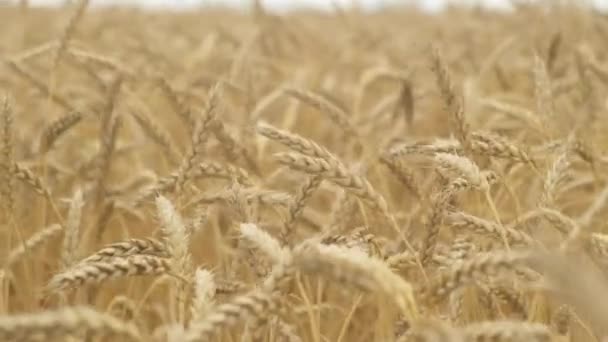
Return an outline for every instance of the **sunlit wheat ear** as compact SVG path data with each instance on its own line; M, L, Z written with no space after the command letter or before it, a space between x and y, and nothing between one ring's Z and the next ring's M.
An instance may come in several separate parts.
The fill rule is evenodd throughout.
M260 122L257 126L257 132L269 139L276 141L293 150L293 151L301 153L307 156L312 157L336 160L336 157L324 147L318 144L313 141L287 131L276 128L264 122Z
M435 161L439 167L449 175L455 178L463 178L474 188L486 192L490 185L476 164L467 158L447 153L436 153L434 157Z
M167 244L168 249L171 254L175 264L175 271L181 273L186 272L189 267L189 241L190 237L180 214L175 209L173 205L166 197L158 196L156 199L157 212L162 225L162 231Z
M568 176L568 170L570 166L569 154L565 152L561 152L556 158L548 171L543 183L543 192L540 201L540 206L550 207L554 205L556 198L555 198L560 186L562 186Z
M323 159L310 157L296 153L278 153L274 156L280 163L289 166L295 170L307 173L313 175L319 175L343 187L368 203L373 208L378 208L383 213L388 213L387 203L381 195L375 191L370 183L362 177L353 174L342 164L334 161L330 161Z
M253 182L246 170L229 164L222 164L211 162L201 162L195 166L191 172L190 177L196 179L205 177L214 178L218 178L232 181L234 178L239 183L243 185L249 186L253 185Z
M454 139L443 139L437 138L430 141L418 141L396 144L389 149L388 153L391 158L395 158L406 157L414 155L418 155L433 156L438 153L444 153L457 155L461 155L463 152L460 142Z
M473 151L483 155L487 155L498 158L502 158L520 162L529 163L534 165L534 162L525 150L506 138L497 134L489 132L477 131L471 133L472 147Z
M370 208L377 209L390 226L399 236L410 251L414 252L414 249L399 227L394 216L390 211L386 200L382 194L378 192L364 176L360 176L348 170L344 164L337 160L332 160L310 157L296 153L278 153L274 156L279 162L295 170L324 178L332 182L350 192L369 205ZM421 263L418 262L420 269L424 271Z
M294 276L295 272L292 255L287 255L283 262L276 265L270 275L263 282L260 288L251 290L247 293L234 297L230 301L216 306L201 320L191 325L187 332L185 341L191 342L200 341L209 341L215 336L221 334L224 329L230 328L242 321L250 319L254 320L260 318L268 316L279 309L280 294L279 290L287 284Z
M65 232L62 250L62 259L63 267L67 269L74 263L77 257L79 241L81 234L81 227L82 211L84 206L84 202L82 190L78 189L74 194L71 201L67 219L65 226Z
M319 274L325 277L339 281L367 292L380 294L393 301L405 316L411 319L418 317L418 309L414 299L412 286L390 270L387 264L378 259L370 257L359 250L342 248L337 246L317 244L311 244L294 256L294 262L301 271L310 274Z
M134 255L153 255L166 258L170 256L165 244L152 238L147 238L145 239L129 239L125 241L118 242L107 245L79 262L81 264L85 264L93 262L109 261L110 260L117 257L126 257Z
M175 209L172 203L166 198L162 196L157 196L156 201L157 210L161 225L162 230L170 254L171 266L171 272L180 278L186 279L190 279L194 271L192 260L189 249L190 239L190 235L186 226L181 216ZM178 321L185 322L187 293L186 283L176 280L177 284L173 290L172 296L175 296Z
M194 293L190 309L192 322L197 322L204 318L213 308L215 304L214 300L217 290L217 286L215 282L213 273L205 269L200 268L195 271L194 278Z
M439 153L435 155L435 160L439 167L447 173L465 179L470 186L483 192L494 217L501 228L500 231L501 237L506 248L509 249L509 243L497 209L491 196L490 191L490 185L496 180L496 175L492 172L481 172L476 164L468 158L445 153Z
M243 203L251 204L255 203L261 205L266 205L272 207L277 206L283 208L288 208L293 199L289 194L275 191L262 191L254 188L252 189L248 189L240 190L241 197L244 202ZM229 202L234 200L233 194L229 191L222 191L218 193L208 194L202 194L195 197L192 201L193 203L204 204L210 204L222 202Z
M243 237L251 242L269 258L275 263L283 262L289 252L283 248L278 240L271 236L268 232L264 231L254 224L246 223L241 225L240 230Z
M431 261L445 213L451 200L461 191L470 187L469 182L462 178L457 178L456 180L452 181L444 188L430 198L431 206L425 226L426 235L424 239L421 254L421 261L424 266Z
M102 313L88 307L76 306L53 310L49 310L39 313L31 313L12 315L0 317L0 339L7 341L16 341L51 340L68 338L71 334L86 333L104 336L114 336L129 341L139 341L141 336L136 326L122 321L108 314Z
M170 271L170 263L168 259L149 255L135 255L127 257L119 257L110 259L106 261L92 262L84 264L78 264L71 268L52 277L44 291L48 294L64 290L81 286L85 284L93 284L100 283L106 280L131 276L154 275L164 274Z
M197 180L203 178L214 178L226 180L235 180L244 185L252 185L252 181L246 171L240 168L230 165L224 165L213 162L202 162L192 166L188 175L181 175L179 170L165 177L160 178L154 185L141 191L136 197L134 201L134 206L138 206L142 204L148 199L160 193L165 193L172 190L178 190L178 186L180 177L184 177L184 182L187 180Z
M175 183L178 190L182 188L190 173L194 168L201 154L203 153L205 146L204 146L210 135L216 122L216 116L219 104L219 98L221 91L221 86L218 84L212 88L203 116L198 122L194 129L191 142L191 146L187 154L183 157L177 172L177 178Z
M500 227L494 222L462 212L450 212L446 214L446 220L450 225L452 227L458 229L469 229L479 234L485 235L490 234L494 234L500 237ZM511 228L505 227L506 234L510 242L530 245L535 243L535 240L525 232Z
M439 50L434 48L431 55L432 69L436 76L436 82L441 94L447 112L449 116L450 126L452 131L465 150L470 150L470 142L469 138L470 132L470 128L465 117L464 106L462 97L457 95L455 91L455 87L448 68Z
M200 321L194 323L187 332L185 341L191 342L200 341L208 341L213 337L221 333L221 329L231 327L237 324L240 320L252 317L267 315L275 309L276 305L275 299L268 294L261 291L256 291L236 297L229 302L217 306Z

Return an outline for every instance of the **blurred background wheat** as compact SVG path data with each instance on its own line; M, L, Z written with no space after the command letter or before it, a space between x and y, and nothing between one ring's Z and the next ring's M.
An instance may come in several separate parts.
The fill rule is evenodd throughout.
M499 341L603 341L608 335L608 307L600 302L608 290L607 151L608 22L602 11L586 2L511 2L507 11L453 5L431 14L413 6L391 6L372 9L335 3L328 12L310 8L278 13L261 1L239 9L208 6L179 11L119 6L103 7L82 0L47 8L23 1L0 4L0 340L7 341Z

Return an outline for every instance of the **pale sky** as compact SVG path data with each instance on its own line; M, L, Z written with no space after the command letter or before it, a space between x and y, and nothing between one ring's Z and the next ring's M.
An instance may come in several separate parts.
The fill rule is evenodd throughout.
M299 7L308 7L319 8L328 10L332 8L332 2L342 6L350 4L354 1L366 8L375 8L385 4L415 3L426 9L433 10L439 9L447 3L482 3L490 7L508 8L509 0L261 0L266 7L279 10L284 10L294 6ZM205 4L213 5L222 4L237 7L250 4L252 0L91 0L91 4L117 4L140 5L156 7L185 8ZM32 5L46 5L60 3L65 0L29 0ZM601 9L608 10L608 0L579 0L582 1L589 1Z

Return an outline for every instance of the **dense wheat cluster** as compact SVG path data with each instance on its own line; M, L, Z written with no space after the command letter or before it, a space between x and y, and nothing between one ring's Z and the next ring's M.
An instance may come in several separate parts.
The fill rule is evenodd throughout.
M335 13L299 12L277 16L259 4L246 13L215 9L176 13L90 7L86 0L55 9L29 8L26 2L0 8L0 341L354 341L605 341L608 337L608 231L608 101L608 19L593 10L572 4L517 5L512 13L452 8L434 16L403 8L372 13L336 8Z

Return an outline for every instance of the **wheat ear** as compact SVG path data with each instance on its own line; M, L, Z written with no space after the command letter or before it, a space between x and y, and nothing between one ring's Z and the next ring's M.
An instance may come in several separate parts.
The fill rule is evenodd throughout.
M82 332L87 332L99 335L123 337L128 340L137 341L141 340L141 336L136 326L122 321L108 314L98 312L88 307L80 306L62 308L55 310L49 310L39 313L31 313L6 316L0 317L0 339L7 341L25 341L45 339L65 338L68 336Z

